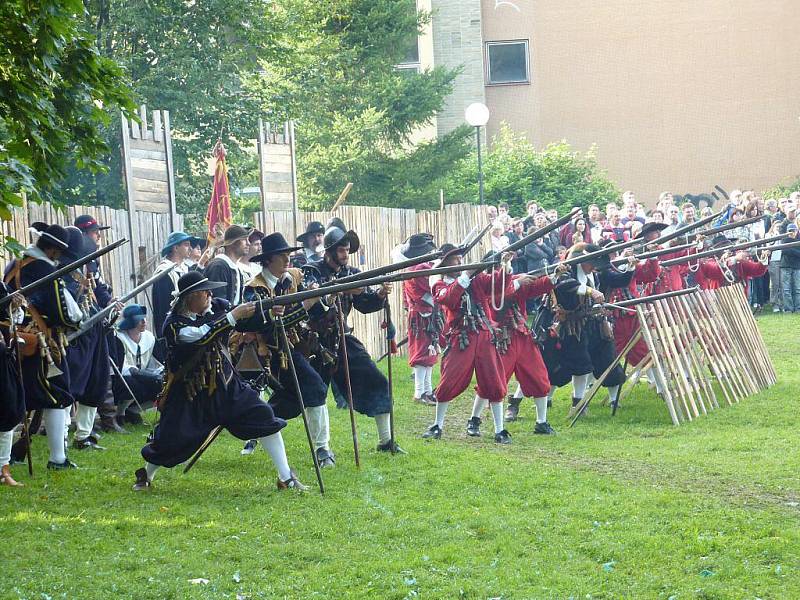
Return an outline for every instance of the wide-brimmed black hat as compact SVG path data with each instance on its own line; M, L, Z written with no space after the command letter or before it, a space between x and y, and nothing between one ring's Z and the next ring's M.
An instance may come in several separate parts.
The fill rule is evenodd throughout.
M329 227L326 231L324 236L323 243L324 249L327 251L349 242L349 247L348 254L354 254L360 248L360 241L355 231L345 231L337 227Z
M93 216L89 215L79 215L74 221L74 226L78 228L83 232L86 232L100 230L106 230L112 228L109 226L101 226Z
M643 226L641 230L635 235L635 239L641 238L649 234L654 232L659 233L668 227L668 224L664 223L650 222L646 222Z
M117 326L118 330L129 330L133 329L146 318L147 310L145 306L136 304L130 304L132 305L125 306L122 312L122 317Z
M444 243L439 247L439 251L442 252L440 259L441 262L445 261L449 257L454 255L458 255L463 256L466 252L465 248L449 243Z
M312 221L307 224L305 232L301 234L296 237L296 241L306 244L307 236L312 235L321 234L325 235L325 227L321 222L317 221Z
M406 248L403 253L408 259L416 258L432 252L436 250L434 240L432 235L428 233L421 233L410 236L405 243Z
M289 246L283 235L277 232L266 236L261 239L261 253L250 258L250 262L260 262L267 258L276 254L285 253L290 253L302 249L302 247L294 246Z
M193 292L211 290L226 286L225 282L211 281L198 271L191 271L182 275L178 281L178 287L176 299L180 299Z
M737 240L730 238L723 236L725 235L720 235L712 239L711 246L713 248L719 248L727 246L731 246L735 244Z
M65 228L68 235L68 247L62 251L62 262L74 262L84 257L87 253L85 250L85 237L79 228L73 226L69 226Z
M69 244L69 234L65 228L56 224L54 224L49 226L44 230L40 232L37 245L46 244L61 249L62 251L67 249Z

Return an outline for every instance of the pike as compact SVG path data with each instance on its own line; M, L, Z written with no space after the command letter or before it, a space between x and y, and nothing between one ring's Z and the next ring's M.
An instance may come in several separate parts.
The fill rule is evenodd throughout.
M67 335L67 341L70 342L91 330L96 323L100 322L111 314L115 308L115 302L99 311L84 321L79 329ZM178 264L174 264L151 277L136 287L123 297L119 299L119 302L124 303L133 298L141 292L151 286L157 281L171 272Z
M660 266L670 266L721 254L727 252L736 251L775 242L786 238L789 234L782 234L776 236L729 246L724 246L668 260L662 262Z
M95 259L106 254L128 242L124 237L117 241L97 250L86 256L63 267L62 267L40 279L33 282L0 299L0 308L9 302L15 294L19 294L24 295L43 285L50 283L71 272L80 268Z

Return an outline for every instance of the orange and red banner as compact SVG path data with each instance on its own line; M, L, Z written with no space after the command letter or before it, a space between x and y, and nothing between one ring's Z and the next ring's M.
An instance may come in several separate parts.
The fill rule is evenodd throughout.
M224 232L230 225L232 221L228 175L226 163L226 152L222 143L218 142L215 146L213 152L216 159L216 164L211 197L207 212L206 219L208 226L208 242L221 238Z

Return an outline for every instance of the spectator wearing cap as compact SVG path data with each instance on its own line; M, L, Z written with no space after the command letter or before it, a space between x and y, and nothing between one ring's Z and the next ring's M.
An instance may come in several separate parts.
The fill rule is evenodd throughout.
M800 312L800 248L789 248L781 250L781 259L780 266L783 291L783 311L793 313ZM787 225L786 232L789 236L784 242L790 242L797 241L798 237L798 225L792 222Z
M161 251L162 261L155 267L154 274L159 274L175 264L175 267L168 275L157 280L152 287L153 313L153 328L157 341L155 352L156 358L162 362L165 358L166 349L163 340L163 325L172 303L174 294L177 290L177 283L180 277L188 272L188 265L186 261L191 253L193 240L197 239L182 231L171 232Z
M210 261L205 270L205 275L211 280L226 284L211 291L214 298L224 298L234 306L241 303L244 280L242 273L239 267L239 261L247 255L249 248L249 239L254 229L232 224L225 231L221 246L223 251Z
M161 389L163 382L163 368L153 357L156 340L152 332L147 329L147 307L132 303L123 309L121 318L114 333L114 342L111 348L111 355L117 368L112 381L116 410L116 420L121 428L125 423L136 424L143 423L139 408L152 405ZM123 380L118 379L117 371ZM134 395L138 404L134 404Z
M45 336L48 353L61 373L48 372L48 360L37 350L32 355L23 357L21 376L25 393L26 411L42 410L49 451L48 469L75 469L75 464L67 459L64 436L69 409L74 401L69 386L69 366L57 340L66 330L75 328L84 316L77 302L67 289L63 279L57 279L52 284L40 287L26 295L29 310L25 321ZM5 281L12 292L55 272L64 251L68 250L70 235L65 228L58 225L50 225L40 235L35 244L24 250L22 259L16 259L8 265L5 275ZM25 457L24 441L11 451L15 457Z
M325 228L321 222L317 221L312 221L307 224L305 232L296 237L296 241L302 243L302 250L292 256L292 267L299 268L310 262L315 262L321 259L324 253L323 240Z

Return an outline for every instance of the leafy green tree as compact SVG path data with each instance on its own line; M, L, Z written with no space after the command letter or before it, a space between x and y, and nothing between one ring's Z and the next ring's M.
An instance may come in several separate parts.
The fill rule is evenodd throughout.
M132 109L133 105L120 68L113 61L101 56L84 28L84 8L81 0L4 0L0 5L0 218L10 219L12 207L22 204L20 193L24 192L31 201L59 204L67 190L63 183L68 172L76 168L95 173L104 166L102 158L108 151L103 132L109 121L109 110Z
M470 130L464 128L433 142L411 145L414 131L429 122L450 92L456 71L437 68L421 72L396 68L414 51L419 30L430 21L430 15L416 10L413 0L278 0L276 13L282 21L280 46L286 50L261 60L261 71L245 81L245 87L261 100L263 111L277 121L293 118L297 123L298 167L301 206L324 210L332 205L347 180L356 184L347 201L356 204L434 208L438 203L438 189L433 184L469 151L465 139Z
M485 203L508 202L512 214L524 215L526 203L534 199L542 206L556 209L561 213L567 212L574 206L586 207L592 203L604 204L617 199L620 193L615 185L598 166L594 149L584 153L573 150L566 141L551 143L541 150L537 149L522 136L515 133L504 123L483 156L484 190ZM475 151L463 160L441 182L447 203L468 202L478 203L477 157Z
M775 199L786 198L793 192L800 191L800 177L796 177L793 181L783 182L763 191L762 196L767 199Z

